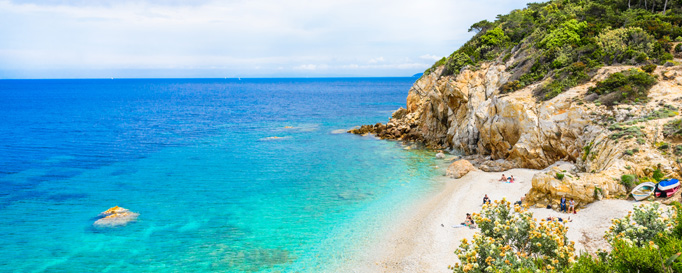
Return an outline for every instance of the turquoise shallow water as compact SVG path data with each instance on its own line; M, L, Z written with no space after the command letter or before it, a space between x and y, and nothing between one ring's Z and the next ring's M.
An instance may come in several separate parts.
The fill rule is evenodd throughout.
M405 150L400 143L350 135L337 131L360 124L384 122L393 110L403 105L407 91L415 78L372 79L254 79L242 81L201 80L125 80L121 82L100 80L50 81L0 81L0 114L7 118L0 126L0 186L0 270L21 272L203 272L319 272L352 262L355 251L362 251L398 213L439 186L430 179L439 173L432 151ZM123 227L107 229L94 228L92 224L97 214L116 204L141 214L138 220Z

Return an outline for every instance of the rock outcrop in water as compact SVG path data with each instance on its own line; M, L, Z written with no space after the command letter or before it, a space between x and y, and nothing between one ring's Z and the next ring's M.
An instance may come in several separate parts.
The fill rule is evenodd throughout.
M93 223L95 227L112 227L123 226L132 221L136 220L139 215L138 213L132 212L129 210L121 207L115 206L99 214L98 217L102 217Z
M588 89L611 74L632 68L623 66L601 68L588 83L574 87L549 100L539 100L532 92L541 82L508 94L502 94L499 89L512 76L506 69L513 59L505 63L486 63L475 69L464 69L457 75L441 76L442 66L417 81L408 92L407 109L399 108L386 124L366 125L348 132L356 134L374 134L383 139L421 142L434 149L453 149L485 160L471 161L483 171L501 171L511 168L524 168L543 169L560 160L574 163L576 168L567 172L562 180L556 179L556 173L564 171L553 169L534 178L528 201L541 206L558 202L561 196L576 199L580 207L601 197L610 198L627 196L627 188L620 183L620 177L625 174L634 174L642 177L649 176L658 167L669 177L680 177L682 169L676 158L682 155L682 137L663 134L666 124L680 118L679 110L682 105L682 66L659 67L653 73L660 81L649 90L649 101L645 104L602 105L588 95Z

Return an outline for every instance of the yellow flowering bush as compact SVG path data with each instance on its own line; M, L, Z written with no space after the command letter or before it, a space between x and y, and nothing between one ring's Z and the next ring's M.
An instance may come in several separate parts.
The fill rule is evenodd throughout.
M606 233L605 237L610 244L614 245L615 241L620 240L629 245L634 245L638 247L649 245L656 236L660 234L667 235L671 233L675 224L674 220L676 216L676 211L667 207L663 207L657 202L636 206L624 218L612 220L612 225Z
M528 212L526 208L516 205L512 206L506 199L482 206L480 214L473 213L474 219L481 229L480 233L475 234L471 242L465 239L461 243L459 247L455 252L458 256L460 262L453 267L453 272L509 272L522 270L530 272L541 271L554 271L563 269L572 263L575 259L573 242L569 242L566 236L567 229L562 223L542 220L538 222L532 218L532 213Z

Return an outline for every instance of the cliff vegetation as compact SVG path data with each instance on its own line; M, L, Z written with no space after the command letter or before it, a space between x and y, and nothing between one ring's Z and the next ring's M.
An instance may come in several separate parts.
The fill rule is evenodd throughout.
M508 63L507 70L512 73L508 82L500 88L503 93L515 91L540 81L544 82L533 90L540 99L550 99L572 87L587 82L600 67L607 65L640 65L653 64L664 65L673 59L673 47L682 52L682 47L673 42L682 40L682 1L655 1L609 0L595 1L556 0L544 3L530 3L526 9L512 11L506 15L500 15L492 22L484 20L472 25L468 31L477 33L474 37L449 56L441 60L425 71L425 75L435 72L439 66L445 65L440 76L459 74L463 68L479 70L482 63L495 61Z

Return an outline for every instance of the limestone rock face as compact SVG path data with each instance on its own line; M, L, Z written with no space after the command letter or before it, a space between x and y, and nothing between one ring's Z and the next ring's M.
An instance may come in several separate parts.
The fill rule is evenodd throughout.
M594 201L595 197L613 198L627 196L627 189L619 184L621 175L651 176L654 169L659 168L669 177L681 177L682 163L675 162L682 153L682 139L672 139L662 133L662 128L667 122L681 118L682 106L682 66L658 67L655 72L659 82L649 90L649 98L644 102L630 102L607 107L590 97L589 88L613 73L633 68L629 66L611 66L600 68L590 82L572 88L548 100L535 96L535 91L542 89L545 82L540 82L510 93L502 94L499 88L513 76L507 70L508 63L484 63L476 67L465 68L456 75L442 76L443 66L417 80L408 93L405 109L398 109L386 124L365 125L352 132L359 134L374 134L383 139L421 142L432 149L450 149L462 154L474 166L484 171L503 171L510 168L544 169L558 161L568 161L576 166L560 181L554 178L555 169L534 178L529 203L544 205L557 203L561 196L575 199L581 205ZM455 173L454 168L447 175Z
M94 227L112 227L123 226L132 221L136 220L139 215L138 213L132 212L129 210L121 207L115 206L99 214L100 219L94 222Z
M577 174L568 172L557 167L552 167L548 172L535 174L532 180L532 188L527 197L528 204L534 204L539 207L543 207L550 205L556 208L560 203L561 197L566 197L567 200L574 199L576 203L576 207L581 207L603 197L608 198L613 198L625 193L625 187L616 180L610 178L603 174Z
M460 178L470 172L476 170L476 169L468 160L462 159L452 163L447 169L446 171L446 175L453 178L457 179Z
M407 99L407 109L398 109L387 124L367 125L349 132L358 134L375 133L379 138L420 141L433 148L451 148L470 154L490 155L494 161L500 159L513 162L515 167L534 168L543 168L560 159L574 159L578 157L584 143L579 137L588 122L584 117L584 109L575 105L564 97L559 97L550 101L538 103L530 91L514 93L510 95L499 95L499 88L510 76L505 70L505 66L486 64L476 71L464 70L456 76L439 77L442 68L418 80L409 91Z

